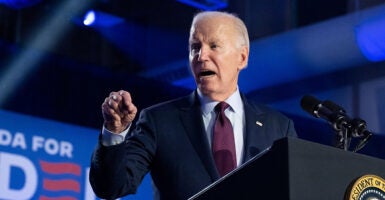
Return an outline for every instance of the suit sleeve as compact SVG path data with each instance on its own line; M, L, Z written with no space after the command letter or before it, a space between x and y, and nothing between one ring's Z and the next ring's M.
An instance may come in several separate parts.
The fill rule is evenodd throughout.
M150 170L156 147L155 143L154 127L151 126L151 119L149 114L145 110L141 112L136 128L126 137L124 142L120 144L111 146L103 146L101 143L101 139L99 136L99 142L91 158L90 178L89 179L91 185L96 195L101 198L112 199L135 193L143 178Z

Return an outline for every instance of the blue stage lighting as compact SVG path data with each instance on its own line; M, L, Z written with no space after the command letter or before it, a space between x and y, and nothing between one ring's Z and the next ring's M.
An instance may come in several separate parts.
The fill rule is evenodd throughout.
M95 12L93 10L89 10L91 11L88 11L84 17L83 24L86 26L91 26L95 21Z
M371 61L375 62L385 60L385 13L380 17L378 17L369 21L366 21L357 26L356 26L355 30L357 43L361 51L366 58Z
M76 24L77 23L82 23L81 24L85 26L96 27L110 27L124 22L124 19L111 14L100 11L91 10L87 12L86 13L80 21L80 22L79 21L79 19L75 19Z
M5 66L1 66L4 70L0 75L0 84L1 88L0 99L0 106L2 106L24 81L28 75L30 75L35 69L41 67L40 63L45 56L44 52L50 50L67 33L70 27L70 23L68 23L68 18L70 18L74 15L78 15L93 2L91 1L68 0L62 1L54 8L55 12L45 17L47 18L42 20L42 24L38 26L30 34L31 38L25 42L22 49L18 52L6 62Z
M177 1L202 10L217 10L226 8L228 5L227 0L177 0Z

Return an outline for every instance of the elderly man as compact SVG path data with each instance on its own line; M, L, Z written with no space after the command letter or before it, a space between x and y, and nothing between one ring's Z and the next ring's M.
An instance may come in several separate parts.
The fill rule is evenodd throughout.
M239 74L247 65L249 53L249 42L247 30L243 22L237 17L231 14L223 12L201 12L194 17L191 28L189 42L189 62L197 87L190 95L156 105L143 110L140 115L135 128L131 124L138 110L132 102L131 94L126 91L113 92L107 97L102 105L102 111L104 119L104 125L98 145L92 157L90 175L90 182L95 192L99 197L111 199L134 193L145 175L150 172L154 183L155 199L186 199L193 195L254 156L259 152L272 145L273 141L283 137L296 136L292 121L281 114L247 99L240 91L237 84Z

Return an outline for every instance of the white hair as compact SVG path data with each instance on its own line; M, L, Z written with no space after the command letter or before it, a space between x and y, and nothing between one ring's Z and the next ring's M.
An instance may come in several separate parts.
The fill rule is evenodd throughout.
M246 46L249 50L250 46L250 45L248 33L246 26L242 20L237 16L234 14L226 12L214 11L203 11L205 12L200 12L194 16L192 23L193 26L197 20L198 21L204 17L226 17L230 19L233 23L233 25L238 34L240 38L240 45L242 46Z

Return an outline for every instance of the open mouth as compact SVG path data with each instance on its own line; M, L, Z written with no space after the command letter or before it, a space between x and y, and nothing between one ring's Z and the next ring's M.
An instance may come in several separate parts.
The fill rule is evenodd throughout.
M206 77L210 76L215 75L215 72L213 71L208 71L210 70L206 71L201 71L199 74L200 77Z

